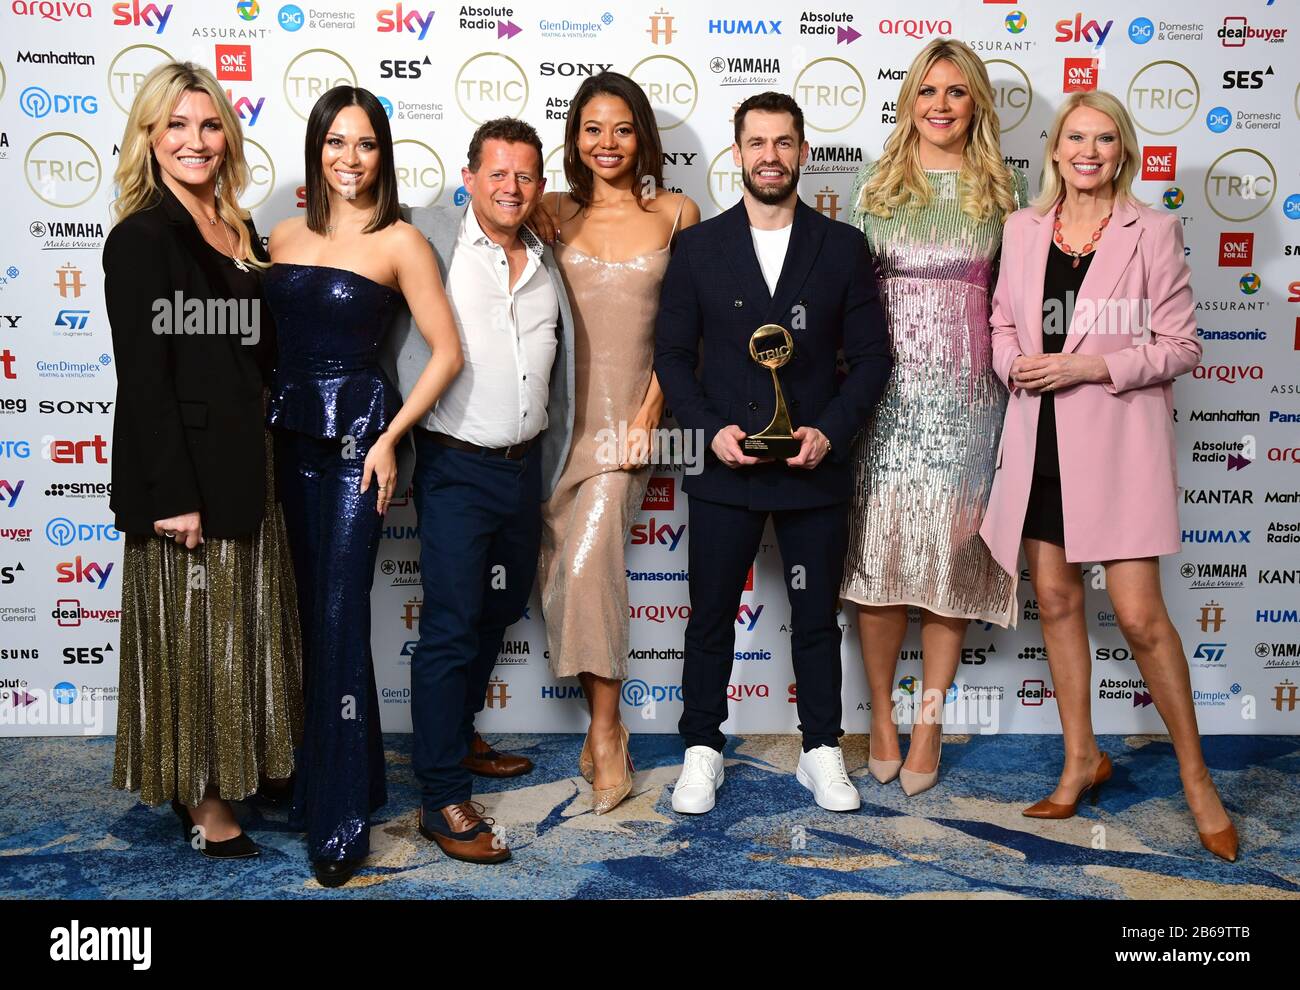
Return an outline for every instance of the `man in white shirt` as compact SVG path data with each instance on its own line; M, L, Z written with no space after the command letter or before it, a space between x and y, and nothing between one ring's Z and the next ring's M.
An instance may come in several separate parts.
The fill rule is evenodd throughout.
M443 272L465 359L463 370L413 434L417 454L414 479L421 544L422 603L418 643L411 657L413 769L423 791L419 830L452 858L481 864L505 861L510 853L471 800L472 774L509 778L532 770L528 758L496 752L473 730L506 629L523 616L535 577L540 541L540 504L553 488L566 458L572 429L572 321L563 284L549 249L522 224L543 193L542 146L532 126L511 117L484 123L473 136L462 178L471 203L464 209L437 207L411 210L409 218L430 240ZM406 395L428 356L423 340L407 316L399 322L387 346L399 389Z

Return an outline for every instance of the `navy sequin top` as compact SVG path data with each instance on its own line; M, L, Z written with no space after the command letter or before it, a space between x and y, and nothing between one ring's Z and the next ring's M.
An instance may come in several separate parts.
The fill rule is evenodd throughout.
M263 297L275 318L280 356L272 381L267 420L270 425L320 438L363 437L382 433L401 407L401 396L378 366L379 348L401 296L397 291L351 271L325 266L275 263L263 279Z

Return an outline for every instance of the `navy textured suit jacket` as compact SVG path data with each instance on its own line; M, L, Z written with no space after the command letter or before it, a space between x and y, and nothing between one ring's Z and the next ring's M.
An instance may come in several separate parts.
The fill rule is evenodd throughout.
M886 384L893 360L872 261L862 233L846 223L829 220L800 200L775 295L770 294L754 249L744 201L722 214L681 232L665 277L656 324L655 370L669 407L682 428L702 431L706 453L703 472L686 477L682 489L693 497L760 510L802 509L847 501L852 481L850 450L853 437L867 421ZM748 347L752 332L768 322L789 328L794 341L794 356L777 372L794 427L809 425L820 429L832 442L831 454L813 470L790 468L783 461L733 469L720 463L709 447L718 430L735 423L750 436L766 427L776 406L770 371L751 360ZM838 382L836 356L842 345L848 374Z

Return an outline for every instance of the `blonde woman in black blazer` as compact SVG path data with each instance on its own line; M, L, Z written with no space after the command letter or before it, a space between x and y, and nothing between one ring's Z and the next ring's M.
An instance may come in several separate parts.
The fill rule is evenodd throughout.
M211 859L257 856L257 846L242 832L229 802L248 797L264 778L290 777L301 724L300 638L291 563L274 494L269 440L263 424L263 382L273 360L274 336L261 304L260 270L268 263L256 230L236 199L249 180L238 122L218 83L207 70L188 63L169 63L156 68L143 82L128 119L117 172L117 221L104 247L105 290L118 383L113 436L111 507L123 541L119 713L113 786L133 790L150 806L170 801L188 844Z

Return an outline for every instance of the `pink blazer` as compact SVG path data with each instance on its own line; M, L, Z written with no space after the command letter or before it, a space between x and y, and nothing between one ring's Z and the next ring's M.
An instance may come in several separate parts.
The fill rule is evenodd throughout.
M1103 356L1112 382L1080 385L1057 392L1055 400L1063 505L1065 550L1068 561L1107 561L1175 553L1181 549L1171 382L1200 362L1190 270L1185 260L1181 223L1176 218L1130 202L1117 205L1080 289L1063 352ZM993 363L1001 382L1009 383L1011 365L1018 356L1043 354L1043 284L1054 218L1025 207L1008 218L1002 243L1001 267L991 314ZM1040 398L1019 388L1011 389L990 497L980 532L997 563L1015 575L1031 482Z

